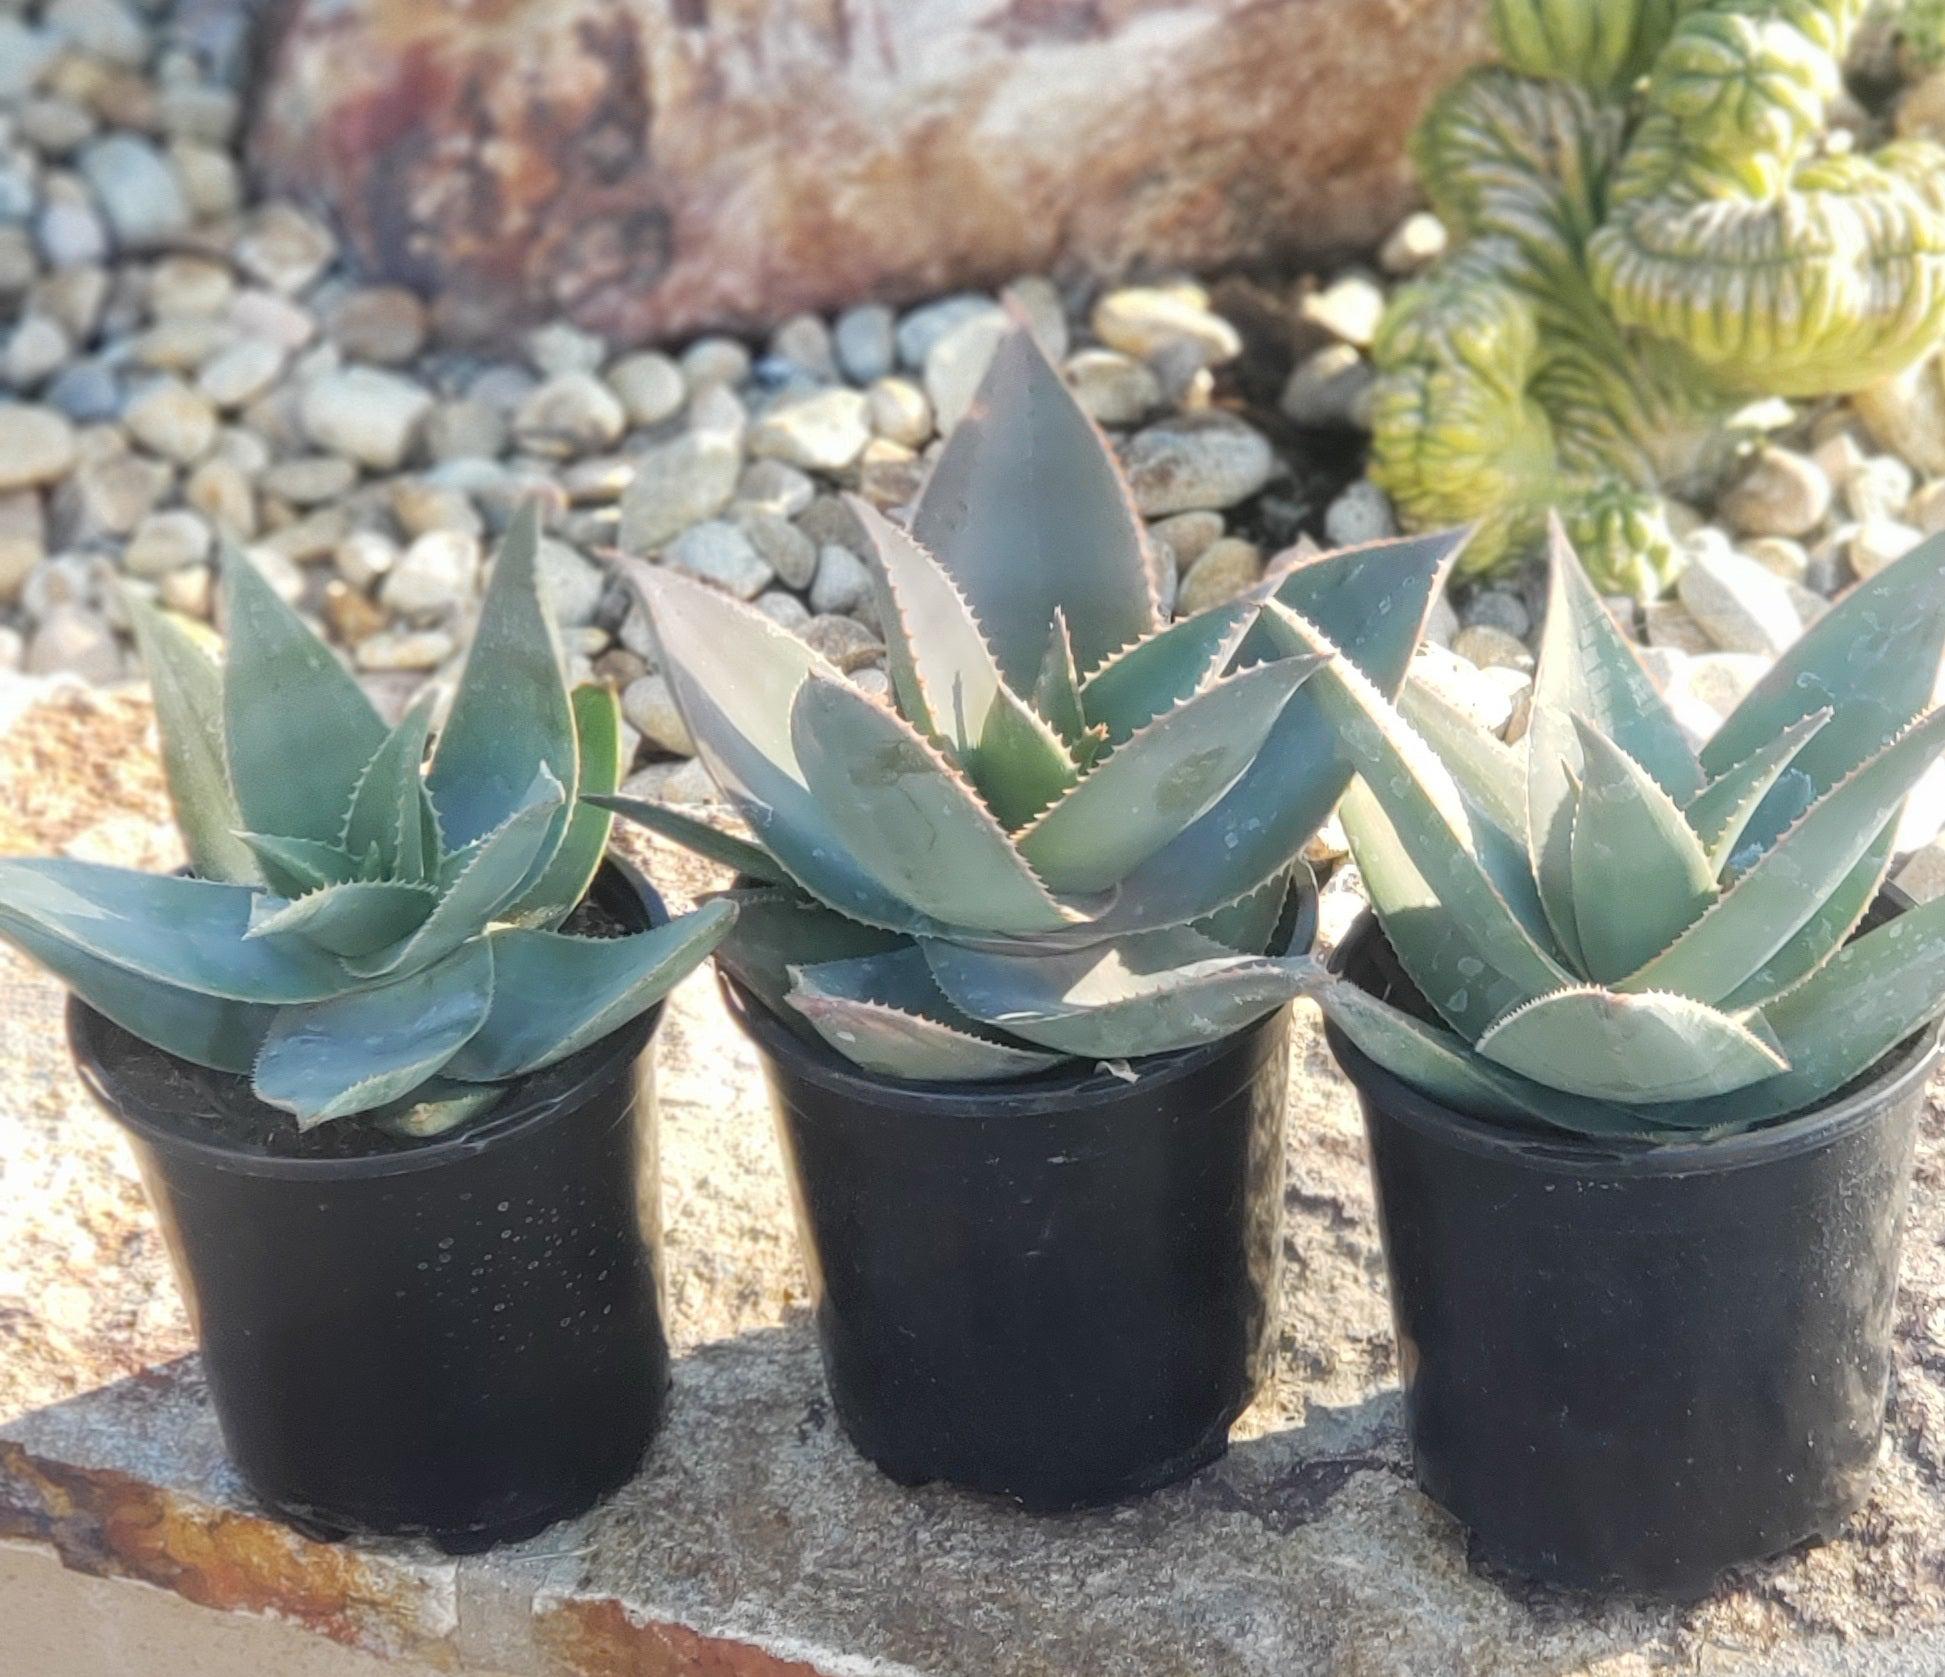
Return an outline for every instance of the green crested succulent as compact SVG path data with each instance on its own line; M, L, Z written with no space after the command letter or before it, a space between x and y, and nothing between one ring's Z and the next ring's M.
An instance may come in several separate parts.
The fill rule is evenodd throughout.
M861 501L852 504L869 544L895 704L875 701L797 638L746 606L667 571L634 565L669 685L707 769L756 837L752 845L655 805L611 799L605 805L733 866L750 882L720 962L782 1020L880 1075L929 1080L990 1080L1032 1074L1071 1058L1111 1063L1217 1040L1291 1000L1310 969L1279 938L1299 849L1340 798L1352 770L1306 682L1333 658L1396 693L1458 535L1395 542L1279 568L1245 596L1164 627L1158 616L1142 526L1113 455L1025 328L1014 329L934 470L907 534ZM1286 652L1271 631L1275 613L1306 623L1310 646Z
M1705 490L1732 460L1738 439L1731 417L1757 397L1849 394L1891 377L1932 353L1945 329L1945 150L1904 141L1867 156L1825 144L1825 116L1866 0L1494 0L1491 19L1503 62L1471 71L1436 101L1414 139L1420 178L1457 240L1451 257L1396 298L1376 344L1375 475L1414 529L1480 520L1467 568L1489 570L1538 548L1549 508L1559 510L1603 592L1657 595L1681 566L1661 496Z
M1343 824L1386 937L1430 1012L1408 1012L1342 978L1322 981L1317 994L1334 1023L1366 1054L1411 1085L1476 1116L1600 1136L1664 1137L1727 1134L1807 1110L1848 1085L1945 1009L1945 900L1855 936L1885 881L1902 804L1945 749L1945 709L1929 710L1945 641L1945 537L1931 541L1850 594L1788 651L1697 754L1556 529L1550 607L1524 751L1506 747L1414 684L1396 709L1339 662L1311 684L1360 760L1360 780L1344 800Z
M69 859L0 859L0 935L129 1032L190 1063L252 1078L259 1099L294 1114L300 1129L361 1113L413 1134L436 1134L485 1110L506 1082L553 1064L637 1017L707 955L735 914L725 903L639 935L599 939L562 933L602 861L613 817L576 799L615 789L621 772L619 709L606 688L569 689L537 575L538 517L525 509L502 546L464 675L429 765L424 762L436 694L427 693L389 730L354 679L246 559L232 549L222 565L228 654L221 670L182 623L131 595L127 603L153 684L166 776L192 873L168 877Z

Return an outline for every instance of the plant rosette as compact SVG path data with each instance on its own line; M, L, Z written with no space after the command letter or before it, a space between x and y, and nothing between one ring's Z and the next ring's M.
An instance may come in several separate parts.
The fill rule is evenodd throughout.
M0 935L70 985L70 1035L84 1082L131 1136L199 1333L211 1397L239 1470L264 1499L312 1531L420 1532L463 1550L531 1532L590 1503L633 1471L660 1420L669 1374L659 1295L654 1098L647 1050L665 991L706 957L736 912L722 903L672 922L646 880L605 856L611 817L579 799L613 790L620 776L618 707L605 689L569 690L537 574L538 520L530 508L515 521L495 567L470 656L429 762L433 695L389 729L333 655L236 551L223 562L227 652L220 669L187 626L132 597L127 602L153 681L167 780L192 871L167 877L58 858L0 860Z
M1790 650L1698 753L1688 741L1556 530L1550 607L1525 748L1511 751L1415 687L1395 707L1355 681L1320 687L1363 758L1343 822L1373 905L1318 988L1334 1049L1364 1102L1419 1480L1502 1565L1562 1584L1692 1597L1729 1568L1835 1532L1865 1498L1883 1424L1899 1245L1918 1122L1945 1001L1945 902L1915 907L1884 886L1902 805L1945 748L1945 711L1930 710L1945 639L1945 541L1931 541L1849 594Z
M668 572L634 567L668 683L704 762L753 841L652 804L604 799L608 806L737 870L739 915L718 962L771 1079L836 1411L861 1450L900 1480L949 1479L1045 1509L1104 1502L1169 1482L1217 1456L1265 1370L1278 1260L1286 1006L1314 980L1302 846L1343 794L1354 765L1311 690L1322 669L1353 664L1384 693L1397 692L1460 536L1426 537L1277 566L1238 599L1167 625L1158 612L1145 533L1114 455L1024 326L1014 328L930 477L908 531L855 502L887 644L892 702L876 701L763 615Z

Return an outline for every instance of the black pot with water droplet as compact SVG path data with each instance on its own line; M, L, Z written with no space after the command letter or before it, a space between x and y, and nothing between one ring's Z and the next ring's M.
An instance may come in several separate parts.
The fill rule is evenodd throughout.
M1852 1088L1812 1112L1737 1137L1664 1146L1597 1142L1481 1121L1424 1096L1372 1062L1333 1027L1329 1043L1362 1098L1387 1260L1409 1435L1420 1488L1471 1530L1474 1551L1490 1565L1566 1587L1690 1599L1709 1591L1724 1571L1836 1533L1866 1500L1883 1432L1898 1261L1919 1121L1938 1030L1915 1036ZM1332 964L1354 982L1409 1009L1421 1004L1376 920L1367 914L1340 947ZM1888 892L1876 914L1897 913L1902 901Z
M193 1068L146 1045L76 1001L68 1014L75 1060L92 1093L129 1134L197 1330L205 1378L229 1453L254 1494L310 1535L423 1534L455 1554L525 1537L588 1507L635 1473L663 1417L670 1377L662 1310L656 1107L650 1050L660 1007L560 1065L514 1083L493 1111L444 1139L402 1144L350 1120L325 1155L266 1147L260 1136L288 1118L257 1106L244 1080ZM610 859L591 899L627 931L665 921L661 899L634 869Z

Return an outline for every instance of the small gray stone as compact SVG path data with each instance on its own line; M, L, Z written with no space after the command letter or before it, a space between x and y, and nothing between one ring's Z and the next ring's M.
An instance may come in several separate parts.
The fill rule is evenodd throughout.
M1922 485L1914 494L1904 516L1926 535L1935 535L1945 530L1945 478Z
M515 419L515 438L528 451L554 458L578 456L610 447L620 440L628 425L627 414L619 397L591 371L567 371L556 374L532 392L522 404Z
M1773 665L1773 659L1757 654L1720 652L1686 659L1675 653L1664 686L1664 693L1684 730L1695 744L1706 741Z
M741 528L726 520L709 520L685 530L665 548L664 563L711 583L739 599L751 599L768 587L776 575Z
M68 268L100 263L107 258L110 248L108 226L91 204L73 199L58 199L49 201L42 209L35 223L36 236L43 257L54 268Z
M1304 298L1298 308L1302 320L1341 341L1366 350L1373 343L1387 303L1383 289L1369 274L1354 271L1344 274L1323 289Z
M881 305L867 304L847 311L837 319L833 337L836 358L846 377L859 386L868 386L891 372L896 363L895 318L891 310Z
M1281 411L1297 425L1314 429L1369 429L1371 399L1377 380L1376 370L1353 345L1338 343L1324 346L1303 359L1294 368L1281 396Z
M1526 604L1517 593L1505 588L1482 588L1475 591L1467 602L1463 620L1467 626L1491 627L1519 640L1525 640L1532 628L1531 614Z
M999 345L1011 326L1008 317L997 310L971 316L940 337L927 355L924 368L925 389L941 433L950 434L970 406L993 361Z
M1196 286L1125 287L1105 294L1092 310L1091 325L1095 335L1110 348L1144 361L1172 345L1185 342L1195 347L1197 361L1204 366L1219 366L1235 359L1243 349L1237 330L1210 309L1206 293Z
M213 614L215 581L213 567L207 563L188 565L164 574L157 582L158 593L165 607L187 617L207 621Z
M808 508L817 498L817 486L809 476L796 468L775 460L759 460L751 463L741 474L734 496L737 505L776 513L786 518L794 518Z
M232 251L243 271L288 297L308 289L336 257L336 243L327 227L291 203L274 202L257 209Z
M213 539L209 527L196 513L179 509L153 513L140 524L125 550L124 563L131 574L144 577L160 577L185 566L200 564L209 558Z
M642 454L620 505L619 543L624 550L637 555L658 551L685 528L723 512L735 494L742 467L742 453L735 439L718 430L688 432Z
M248 476L239 465L219 455L200 464L184 485L184 501L219 531L235 539L247 541L256 535L257 519L255 498Z
M811 614L807 605L796 594L778 590L771 590L760 595L753 603L755 608L783 628L794 632L810 620Z
M536 328L527 334L523 345L529 362L545 380L568 374L597 372L607 360L607 345L602 338L565 321L556 320Z
M1861 462L1845 485L1845 502L1852 516L1862 522L1902 519L1916 488L1916 477L1906 462L1891 456L1873 456Z
M851 673L878 661L885 654L885 645L871 630L849 615L818 615L811 618L796 631L806 644L844 673Z
M286 355L280 347L263 339L245 339L204 365L197 377L197 389L220 409L233 410L245 406L270 390L282 372Z
M1184 415L1139 432L1126 447L1125 464L1139 510L1150 518L1183 511L1227 509L1261 491L1276 473L1276 459L1268 441L1251 427L1222 413Z
M1264 568L1263 554L1254 543L1234 537L1223 537L1210 544L1182 575L1176 605L1177 614L1186 617L1230 601L1261 578Z
M79 606L62 606L49 613L34 630L27 645L25 668L31 675L69 674L96 685L120 681L125 673L123 656L113 629L100 614Z
M424 430L425 446L432 459L440 463L458 460L495 460L506 451L510 438L510 427L504 414L489 404L469 398L439 403L428 417Z
M46 557L46 521L39 493L32 490L16 490L0 496L0 603L10 603L16 598L27 577Z
M358 642L353 654L359 669L371 672L405 671L410 672L437 669L455 654L456 644L452 635L441 629L381 631Z
M461 531L433 531L416 539L405 551L383 581L379 597L388 609L412 618L428 618L449 614L469 601L477 586L482 566L481 544L476 537Z
M396 472L411 454L423 424L434 405L432 396L421 386L397 374L373 368L352 367L316 380L301 397L300 419L306 433L317 446L345 456L376 472Z
M1719 513L1739 535L1798 538L1816 530L1830 514L1834 490L1829 476L1814 459L1780 446L1768 446L1760 452L1745 475L1720 499Z
M974 293L961 293L923 305L911 311L899 322L895 335L899 360L907 368L918 371L923 369L934 345L949 332L966 321L982 314L1003 312L990 297Z
M780 514L760 506L739 505L732 508L731 516L758 554L773 570L784 585L800 591L810 586L817 568L818 550L813 540Z
M1860 579L1868 579L1905 556L1923 539L1921 532L1911 526L1895 520L1873 520L1858 527L1850 537L1845 550L1853 572Z
M1418 211L1407 217L1384 242L1379 253L1379 264L1385 273L1397 277L1410 277L1428 268L1444 255L1450 244L1449 233L1438 216L1428 211Z
M1396 519L1389 500L1378 486L1366 478L1348 486L1331 504L1325 514L1326 538L1333 547L1355 547L1390 538L1397 534Z
M1799 638L1804 625L1788 584L1760 565L1732 549L1719 537L1706 541L1706 532L1691 539L1689 563L1676 586L1682 603L1718 648L1726 652L1776 656Z
M1453 642L1453 652L1478 666L1482 670L1507 669L1530 673L1534 667L1533 655L1522 639L1495 626L1481 623L1463 627Z
M887 376L873 383L868 392L871 425L878 437L911 449L923 448L935 433L935 417L930 399L918 385L903 377Z
M1509 726L1515 710L1514 701L1506 686L1468 658L1436 644L1422 645L1411 661L1410 677L1425 684L1437 696L1472 719L1480 727L1497 736Z
M1149 533L1154 544L1168 549L1174 557L1179 573L1183 573L1225 534L1225 522L1221 514L1211 511L1194 511L1163 518L1151 526Z
M692 393L707 386L732 386L741 384L750 376L751 360L747 348L736 340L718 335L697 340L682 355L679 366Z
M149 312L158 320L188 317L215 317L226 312L236 293L235 278L227 265L200 256L178 255L157 263L151 272L148 295Z
M1137 424L1161 404L1163 394L1159 380L1145 363L1113 349L1085 349L1070 357L1063 371L1082 407L1101 425L1118 427Z
M1900 866L1895 876L1895 884L1922 905L1945 897L1945 840L1937 840L1913 852Z
M54 31L35 29L18 16L0 14L0 103L10 104L25 98L39 83L43 75L60 54L61 38Z
M264 469L258 479L258 488L266 495L301 508L319 505L349 494L357 482L358 470L352 462L336 455L314 455L280 461Z
M697 759L689 758L650 765L626 781L621 788L621 795L680 806L708 805L718 801L718 793L707 771Z
M1716 651L1716 644L1708 632L1683 603L1672 600L1648 601L1642 608L1645 637L1649 647L1676 650L1689 655L1699 655Z
M21 320L7 339L4 357L0 357L0 381L21 392L36 389L61 368L72 356L73 346L67 333L59 323L44 314L33 313Z
M607 371L607 383L620 399L631 425L644 428L660 424L678 413L687 399L687 386L680 368L669 356L654 352L644 352L625 357Z
M649 674L630 684L622 693L621 702L624 718L656 749L681 757L692 756L696 746L674 701L668 682L660 674Z
M118 419L125 405L125 393L113 370L99 358L70 364L50 382L43 393L46 402L71 420L84 425Z
M1879 445L1927 475L1945 474L1945 365L1935 356L1854 396L1851 404Z
M128 69L139 69L147 63L151 49L150 35L138 15L119 0L52 0L43 13L42 24L51 33L69 41L87 53Z
M427 310L417 294L401 286L375 286L356 289L344 295L326 317L326 333L349 359L385 366L401 365L414 359L425 346L428 328Z
M817 569L809 595L809 602L813 612L821 615L854 613L870 599L872 592L870 573L863 560L850 548L832 543L824 546L819 555Z
M340 576L355 589L365 591L382 581L395 566L400 556L400 546L389 536L377 531L361 530L347 535L333 551L333 564Z
M66 474L76 459L76 440L73 427L64 416L46 407L0 403L0 493L50 483Z
M815 314L801 313L783 322L773 333L769 348L770 356L795 368L814 382L833 383L840 377L829 327Z
M56 504L62 509L64 527L70 540L87 541L130 534L168 491L174 475L169 467L131 452L81 463L63 486Z
M806 470L840 472L855 464L872 437L868 401L862 392L835 387L805 396L786 399L757 419L749 438L750 451L758 457L776 459Z
M541 587L557 622L567 629L584 628L596 622L607 585L607 573L567 543L551 538L543 538L538 549L538 570Z
M178 178L166 159L152 145L124 131L92 143L82 152L78 165L89 183L118 242L125 250L142 251L162 246L186 234L193 224L193 215Z
M1455 641L1461 626L1456 611L1442 592L1432 603L1424 638L1428 644L1449 649Z
M1741 550L1766 569L1787 581L1801 585L1806 583L1810 566L1809 555L1801 543L1784 537L1759 537L1745 542Z

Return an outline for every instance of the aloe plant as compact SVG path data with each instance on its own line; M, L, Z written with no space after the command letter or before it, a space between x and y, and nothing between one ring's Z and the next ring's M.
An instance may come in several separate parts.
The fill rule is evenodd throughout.
M1217 1040L1292 999L1309 968L1276 946L1297 852L1343 794L1352 766L1306 684L1332 660L1357 667L1383 692L1397 691L1458 536L1401 541L1278 568L1243 597L1164 627L1152 589L1145 534L1114 456L1024 327L1013 329L928 481L909 532L854 501L870 550L895 705L876 703L798 639L738 602L665 570L633 564L672 693L708 770L756 838L744 842L651 803L598 800L735 868L750 882L720 961L772 1012L871 1071L902 1078L967 1081L1029 1075L1073 1058L1115 1062ZM1315 645L1284 653L1269 635L1272 609L1306 623Z
M1754 397L1855 393L1929 356L1945 328L1945 150L1904 141L1869 155L1825 147L1825 116L1866 0L1493 0L1491 19L1503 62L1471 71L1433 105L1414 141L1420 177L1457 241L1451 257L1396 298L1376 344L1375 474L1412 528L1480 519L1468 566L1490 570L1538 550L1548 508L1560 508L1602 591L1654 595L1682 561L1661 497L1705 489L1734 456L1730 416Z
M154 1046L197 1065L252 1078L255 1093L305 1128L366 1112L415 1134L436 1133L483 1111L507 1082L556 1063L642 1013L710 952L735 914L725 903L636 936L602 939L562 933L601 863L613 818L576 798L615 789L621 772L618 705L606 688L569 689L537 575L538 519L531 507L520 514L501 549L451 714L426 764L435 694L429 691L389 730L351 675L238 551L222 561L228 657L220 670L185 625L131 594L126 602L153 683L166 778L192 872L172 878L64 858L0 859L0 936L56 974L95 1009Z
M1428 1010L1406 1011L1346 980L1320 979L1317 992L1333 1022L1370 1057L1425 1093L1479 1116L1602 1136L1726 1134L1804 1111L1848 1085L1945 1010L1945 901L1930 903L1855 937L1885 880L1901 805L1945 749L1945 709L1929 710L1945 644L1945 537L1927 543L1849 595L1791 648L1697 753L1556 528L1549 610L1524 753L1511 750L1414 685L1395 708L1339 660L1311 686L1358 756L1361 777L1343 803L1343 823L1383 930ZM1298 623L1283 623L1288 646L1315 644Z

